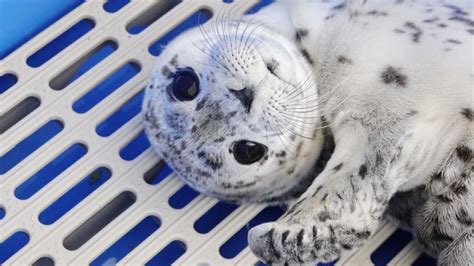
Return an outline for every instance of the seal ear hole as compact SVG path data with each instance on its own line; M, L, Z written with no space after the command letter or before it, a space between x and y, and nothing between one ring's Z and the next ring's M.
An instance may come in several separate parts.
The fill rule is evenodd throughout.
M271 62L266 62L265 65L266 63L266 67L269 72L273 75L278 77L278 76L275 72L277 68L277 65L275 63Z

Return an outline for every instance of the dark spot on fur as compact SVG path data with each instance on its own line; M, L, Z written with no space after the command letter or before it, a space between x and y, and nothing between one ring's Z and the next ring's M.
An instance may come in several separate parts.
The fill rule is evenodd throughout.
M448 27L448 25L443 23L439 23L438 26L440 28L444 28Z
M169 64L173 66L177 66L178 62L177 61L178 55L177 55L173 56L173 57L169 63Z
M397 69L392 66L388 66L382 73L381 75L382 81L386 84L397 84L398 86L405 87L407 86L407 76L404 75L400 73L400 69Z
M382 155L378 152L377 151L376 156L375 164L377 167L380 166L383 161Z
M351 60L348 58L342 55L340 55L339 57L338 55L337 61L342 64L352 64L352 60Z
M322 188L322 186L318 186L318 187L315 191L312 196L313 198L316 194L317 196L317 194Z
M449 20L459 22L464 24L470 27L474 27L474 21L464 17L459 16L456 16L449 18Z
M463 161L465 162L469 162L472 158L473 157L472 150L466 146L462 145L460 147L459 145L456 149L457 156Z
M440 194L442 195L438 195L436 198L439 202L446 203L452 203L453 200L445 194Z
M461 42L457 40L453 39L447 39L446 42L449 43L458 45L462 43Z
M367 168L366 164L362 164L359 169L359 175L363 180L366 176L367 172Z
M327 193L322 197L321 202L321 203L325 202L328 196L328 193Z
M314 65L314 62L307 50L303 48L301 48L300 51L303 56L310 65Z
M273 235L275 230L273 227L267 234L268 240L270 251L274 256L274 257L278 259L282 256L281 255L276 249L274 245L274 237Z
M296 167L294 166L292 167L289 169L288 168L287 174L290 175L294 173Z
M340 4L339 4L333 7L332 6L332 10L341 10L345 8L346 8L346 4L344 3Z
M419 111L413 110L412 110L406 114L409 116L413 116L419 113L417 112Z
M214 142L219 143L224 141L225 139L225 137L221 137L216 139L215 138Z
M459 212L456 213L456 217L458 221L462 224L467 226L471 226L473 224L473 220L472 219L466 211L465 209L461 208Z
M287 230L283 232L281 242L282 246L286 246L286 241L290 232L291 231Z
M463 108L461 112L461 114L465 117L470 121L473 121L473 113L472 109L468 108Z
M287 151L284 150L280 151L281 152L275 154L276 157L285 157L286 156L286 152Z
M427 24L433 23L439 20L439 19L438 17L434 17L432 18L423 20L424 23L429 23Z
M205 104L207 101L208 100L207 97L204 97L203 99L198 102L196 106L195 111L200 111L205 105Z
M319 220L322 222L323 222L327 221L330 217L330 215L328 211L321 211L318 215Z
M406 32L405 31L400 29L394 29L394 32L398 34L402 34Z
M418 43L419 42L421 37L423 33L423 31L417 26L412 22L407 22L403 25L407 28L412 30L414 32L410 35L412 35L412 41L416 43Z
M388 14L388 13L384 11L372 10L368 12L367 11L367 15L372 16L377 16L375 17L383 16L387 16Z
M454 15L465 16L469 15L470 14L462 10L463 9L459 7L454 5L448 4L444 5L443 6L445 7L452 10Z
M301 42L303 38L304 39L308 34L308 30L306 29L297 29L296 31L295 38L297 42Z
M453 193L457 195L462 195L469 191L468 190L465 184L461 181L462 182L457 182L453 183L450 187Z
M168 66L163 66L162 70L161 68L161 73L164 77L168 78L170 77L172 73Z
M304 229L301 229L298 234L297 236L296 243L298 247L301 247L303 243L302 244L304 233Z
M359 232L355 232L357 233L355 234L357 238L362 239L368 239L370 237L371 233L371 232L366 230L366 231Z
M334 171L338 171L342 168L343 164L344 163L341 163L337 165L333 168Z

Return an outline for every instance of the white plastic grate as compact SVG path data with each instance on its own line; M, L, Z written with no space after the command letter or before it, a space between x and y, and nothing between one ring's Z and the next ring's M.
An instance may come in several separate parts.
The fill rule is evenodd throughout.
M202 9L215 13L222 8L237 4L251 8L258 0L244 0L228 3L218 0L201 0L163 1L141 0L132 1L116 12L105 12L102 1L91 0L83 3L0 62L0 76L9 74L17 77L17 83L0 95L0 157L5 157L27 138L48 122L54 132L51 138L18 163L9 167L0 176L0 207L5 212L0 220L0 244L19 231L30 237L25 246L12 255L4 264L19 265L32 264L39 265L90 264L142 221L159 221L150 236L131 250L126 251L121 258L109 259L105 263L134 264L145 264L171 243L184 243L185 251L174 263L179 264L235 264L248 265L258 262L247 246L233 258L227 259L220 252L221 246L262 210L265 206L239 206L206 234L198 233L195 228L195 222L217 203L216 199L199 195L181 209L170 207L170 198L184 185L172 174L156 185L146 183L144 177L161 166L158 158L150 148L123 160L123 148L142 133L141 116L136 115L115 131L101 134L96 127L142 91L156 59L149 51L149 46L196 12ZM93 25L92 29L61 52L39 66L33 67L26 63L33 54L72 26L85 19ZM81 155L71 161L71 165L35 193L26 195L17 191L22 184L74 144ZM136 74L105 98L77 113L73 107L77 101L122 66L134 62ZM46 222L41 218L42 213L52 204L85 179L96 189L60 217ZM397 230L386 222L366 246L355 253L339 260L337 264L356 265L371 265L370 255ZM80 64L96 51L105 47L104 42L111 49L107 57L69 84L69 80ZM391 265L414 263L421 253L410 242L390 261ZM159 12L164 14L137 35L133 29L134 23L147 23ZM102 230L99 225L108 219L112 220ZM91 239L83 239L95 232ZM104 181L108 173L111 177Z

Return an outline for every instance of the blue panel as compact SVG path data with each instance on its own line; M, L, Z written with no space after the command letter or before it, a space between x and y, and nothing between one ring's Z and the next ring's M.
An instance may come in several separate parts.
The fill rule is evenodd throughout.
M239 207L238 205L221 201L216 204L202 216L194 223L194 229L198 232L204 234L209 232L216 226L236 209Z
M56 120L52 120L47 123L40 128L31 135L22 141L11 150L6 153L3 157L0 157L0 174L4 174L7 172L40 147L50 139L56 135L63 129L63 125L60 121Z
M184 185L182 188L177 191L174 195L170 197L168 202L170 206L176 209L181 209L183 208L199 195L199 193L187 185Z
M213 16L210 12L206 10L200 10L194 14L165 35L149 46L149 51L152 55L157 56L161 53L162 48L177 36L181 33L199 24L203 24L209 20Z
M413 238L410 232L399 229L393 233L389 238L372 253L371 257L371 261L376 265L385 265L399 253Z
M20 199L24 200L29 198L50 182L65 170L68 168L87 153L87 147L81 144L74 144L40 170L15 189L15 196Z
M259 224L267 222L274 221L281 216L284 212L283 208L277 207L267 207L259 213L247 224L243 227L235 234L222 245L219 250L220 254L225 258L229 259L233 258L239 254L248 244L247 240L247 236L249 229Z
M104 10L110 13L114 13L121 9L122 8L130 2L130 0L107 0L105 4L103 6Z
M60 35L40 49L29 57L27 59L27 64L32 67L38 67L42 65L71 44L73 43L88 32L95 27L95 22L89 19L83 19L77 23Z
M148 216L139 223L123 236L116 242L105 251L91 263L92 266L96 266L105 265L107 261L111 261L118 262L134 249L160 227L160 220L156 217L152 216Z
M4 242L0 243L0 265L10 258L12 256L17 252L29 242L29 236L25 232L19 231L7 238Z
M133 160L139 156L141 154L147 149L151 146L144 131L143 131L123 148L120 151L120 155L122 159L129 161Z
M0 59L4 58L13 51L47 27L84 2L84 0L40 0L0 0Z
M6 213L5 209L2 207L0 207L0 220L1 220L5 217Z
M4 93L6 91L11 87L17 83L17 77L14 75L10 73L6 73L8 74L1 75L0 78L0 94Z
M93 173L87 176L63 195L54 202L39 214L39 220L42 224L49 225L55 222L84 199L107 181L111 176L110 170L104 167L101 167L93 172Z
M141 105L144 95L143 91L133 97L127 102L118 110L101 123L96 127L96 133L102 137L106 137L111 135L135 116L140 113L141 109Z
M56 90L60 90L64 88L80 77L91 69L96 65L113 53L118 47L116 43L112 41L108 40L99 45L96 49L89 53L86 58L81 58L77 65L73 64L73 65L69 67L73 67L78 68L73 75L69 76L67 80L63 80L64 78L60 75L64 75L64 72L69 74L70 70L71 69L67 69L56 77L50 82L50 87ZM60 83L56 83L55 80L56 78L61 79Z
M186 247L184 243L180 241L175 240L169 244L156 255L149 261L145 264L146 266L165 265L170 265L186 252Z

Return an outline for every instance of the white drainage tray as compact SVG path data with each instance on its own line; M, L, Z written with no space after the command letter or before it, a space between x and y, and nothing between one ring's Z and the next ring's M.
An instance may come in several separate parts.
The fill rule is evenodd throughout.
M180 29L202 22L222 8L237 4L250 8L259 1L181 0L135 0L113 0L125 3L115 9L98 0L89 0L80 5L5 58L0 63L1 86L0 95L0 262L6 265L125 264L165 265L170 263L183 264L229 264L250 265L259 262L246 246L246 232L255 224L276 219L281 213L280 209L261 206L234 206L200 195L183 185L149 147L142 130L140 113L141 92L162 45L176 34L172 30L183 22ZM339 259L338 264L357 265L372 264L371 257L376 264L407 265L415 263L421 266L422 260L415 262L420 255L407 232L403 233L385 222L369 243L353 255ZM68 46L61 51L54 51L57 44Z

